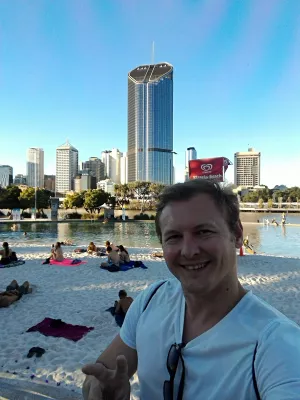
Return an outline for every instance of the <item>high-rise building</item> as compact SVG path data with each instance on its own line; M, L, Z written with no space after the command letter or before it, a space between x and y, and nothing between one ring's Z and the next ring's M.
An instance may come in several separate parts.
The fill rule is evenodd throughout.
M237 186L252 187L260 185L260 165L261 153L256 151L252 148L248 148L248 152L239 152L235 153L234 160L234 184Z
M14 185L26 185L27 181L26 178L27 177L22 174L19 174L15 175L14 181Z
M125 152L121 158L120 163L120 182L121 184L125 184L128 183L128 161L127 152Z
M29 148L27 151L27 185L31 187L36 187L43 188L44 186L44 150L40 148Z
M55 192L55 175L44 175L44 188L52 192Z
M10 185L13 184L13 169L11 166L5 165L0 165L0 188L5 188Z
M102 151L101 156L102 163L104 164L104 178L106 179L110 177L111 173L111 166L112 160L110 154L111 154L111 150L104 150L106 151Z
M102 161L104 164L105 177L108 178L115 183L120 183L120 179L121 161L122 154L119 149L115 148L111 149L113 150L106 150L102 152Z
M165 62L153 65L142 65L129 72L128 77L128 182L135 181L149 181L169 184L173 182L173 66Z
M82 162L81 170L88 170L91 172L91 176L95 177L97 182L104 179L105 177L105 166L104 164L99 158L95 157L90 157L88 161Z
M189 178L189 161L198 159L197 158L197 152L195 148L193 147L188 147L185 154L185 180L187 181Z
M67 141L66 143L60 146L56 150L56 192L61 194L65 194L65 193L74 189L74 179L78 173L78 150L75 148Z

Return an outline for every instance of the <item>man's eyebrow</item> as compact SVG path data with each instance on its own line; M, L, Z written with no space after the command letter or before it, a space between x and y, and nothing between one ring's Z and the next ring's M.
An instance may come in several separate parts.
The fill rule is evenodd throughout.
M216 227L215 223L209 222L205 223L199 224L192 228L192 230L198 230L208 228L216 228ZM182 232L178 229L168 229L164 232L164 235L177 234Z

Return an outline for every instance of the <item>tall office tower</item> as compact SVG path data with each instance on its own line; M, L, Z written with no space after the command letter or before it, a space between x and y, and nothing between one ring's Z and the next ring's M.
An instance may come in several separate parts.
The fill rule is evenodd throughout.
M104 150L106 151L102 151L101 155L101 159L104 165L104 179L110 178L111 172L111 166L112 160L110 154L111 154L111 150Z
M78 150L75 148L67 141L66 143L60 146L56 150L56 192L63 194L74 189L74 180L78 173Z
M105 166L103 162L97 157L90 157L88 161L82 162L81 170L88 170L91 172L91 176L95 177L97 182L104 179L105 175Z
M113 148L112 150L106 150L102 152L102 161L104 164L105 178L109 178L112 182L116 183L120 183L120 165L122 154L117 148Z
M187 181L189 178L189 161L197 159L197 152L195 148L193 147L188 147L185 154L185 180Z
M142 65L129 72L128 77L128 182L137 181L144 181L159 182L165 184L169 184L173 182L173 66L165 62L153 65Z
M11 166L5 165L0 165L0 188L5 188L10 185L13 184L13 169Z
M36 148L32 147L34 148L29 148L27 151L27 185L31 187L36 187L43 188L44 186L44 150L40 148Z
M125 184L128 183L128 161L127 152L125 152L121 158L120 165L120 182L121 184Z
M248 148L248 152L239 152L235 153L234 160L234 184L237 186L252 187L260 185L260 165L261 153L256 151L252 148Z

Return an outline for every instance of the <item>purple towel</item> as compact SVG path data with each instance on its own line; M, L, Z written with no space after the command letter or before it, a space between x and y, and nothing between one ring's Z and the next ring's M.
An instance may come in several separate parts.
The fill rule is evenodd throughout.
M60 320L56 320L51 318L45 318L43 321L32 327L27 330L27 332L35 332L37 331L46 336L61 337L71 340L75 342L79 340L86 334L90 331L94 329L93 327L89 327L77 325L68 324Z

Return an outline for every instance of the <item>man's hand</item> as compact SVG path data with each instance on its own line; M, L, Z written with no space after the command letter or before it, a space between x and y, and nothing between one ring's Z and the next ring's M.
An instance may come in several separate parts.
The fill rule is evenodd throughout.
M116 358L116 369L112 370L107 368L101 363L90 364L83 367L82 371L87 375L88 375L83 385L83 396L84 400L130 400L130 386L128 374L128 366L126 358L121 355Z

